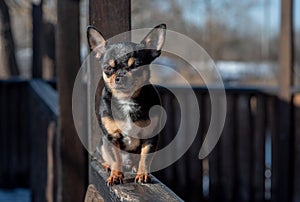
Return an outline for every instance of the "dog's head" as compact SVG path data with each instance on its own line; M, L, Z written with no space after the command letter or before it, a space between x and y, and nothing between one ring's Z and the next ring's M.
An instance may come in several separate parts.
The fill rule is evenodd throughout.
M141 87L149 82L150 76L149 64L160 55L163 44L164 44L166 32L166 26L164 23L153 28L140 43L125 42L113 44L107 44L101 33L95 27L88 27L87 34L89 46L94 53L96 58L99 60L99 64L103 72L103 78L107 89L116 97L124 97L133 96Z

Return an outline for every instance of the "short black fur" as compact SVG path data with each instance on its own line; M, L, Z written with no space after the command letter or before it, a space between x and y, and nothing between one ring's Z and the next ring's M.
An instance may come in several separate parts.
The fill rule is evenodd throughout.
M149 125L153 121L149 116L149 112L152 107L160 104L159 96L155 88L150 83L150 70L149 66L156 58L160 56L165 37L166 25L162 24L152 29L144 39L138 44L130 42L126 42L108 45L98 30L93 27L89 27L87 33L89 45L95 56L99 60L99 64L103 72L104 87L102 92L101 101L99 109L99 123L104 135L99 145L99 150L102 157L102 163L109 166L112 171L110 176L107 180L108 185L121 183L123 178L120 156L118 149L132 153L141 154L138 166L136 181L144 183L150 181L149 170L153 155L157 147L159 136L151 134L159 127L159 119L161 114L158 111L150 116L157 118L153 129L149 131L142 129ZM137 124L140 127L136 137L131 136L133 124ZM118 123L125 127L119 129Z

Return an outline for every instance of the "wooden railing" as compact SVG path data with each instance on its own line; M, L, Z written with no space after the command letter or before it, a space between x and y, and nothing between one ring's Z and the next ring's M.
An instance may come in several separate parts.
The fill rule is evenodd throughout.
M58 167L59 163L54 161L60 159L55 156L57 151L56 134L57 121L59 114L56 91L43 81L39 80L30 81L20 80L10 80L6 81L0 81L0 146L1 150L0 155L0 188L13 188L22 187L30 189L31 193L32 201L55 201L56 191L58 187Z
M227 110L225 125L220 139L213 151L205 160L198 159L199 151L210 122L211 112L211 105L207 88L194 88L198 100L200 111L200 123L197 137L190 148L181 159L169 167L154 174L183 199L189 201L283 201L295 201L299 198L300 176L298 172L300 155L299 144L300 138L299 119L300 115L299 94L295 88L293 98L294 104L280 100L276 95L277 89L226 88ZM164 143L170 142L170 139L178 129L176 121L181 119L180 109L169 91L160 91L163 102L167 108L168 118L162 137ZM285 133L279 133L285 129L281 122L285 119L291 119L293 128L287 128ZM291 110L291 117L287 117L280 113L280 107L286 107ZM188 122L194 117L190 116L189 118L185 117L181 120ZM189 97L187 93L181 92L182 96ZM193 106L188 113L192 114ZM190 105L187 99L185 105ZM179 88L172 90L183 91ZM188 129L184 132L189 135Z
M300 167L300 130L298 125L300 117L300 102L298 90L293 90L293 103L287 103L276 96L276 89L268 89L226 88L227 104L227 114L224 128L221 138L212 153L204 160L198 159L198 154L210 121L210 99L206 88L194 88L200 110L200 123L197 136L189 150L174 164L163 170L152 173L167 186L156 180L150 186L137 185L133 183L133 177L127 177L128 181L123 185L114 186L110 188L105 185L105 180L107 176L96 161L90 161L90 185L86 200L93 198L103 198L107 201L130 200L161 200L180 201L173 191L186 201L279 201L283 198L287 201L297 201L300 197L300 177L298 171ZM0 187L4 188L25 187L30 188L33 201L59 201L60 183L60 169L59 144L56 132L59 113L56 91L44 82L37 80L30 81L16 80L0 81ZM178 122L181 118L180 109L173 95L167 90L160 89L161 98L168 115L167 123L162 133L161 144L166 145L172 140L178 129ZM292 126L286 133L287 139L279 133L282 129L281 123L286 117L280 114L280 106L290 107ZM181 96L189 97L183 89L176 88ZM185 105L189 105L189 100L185 99ZM189 121L188 116L182 121ZM289 152L282 154L283 150ZM186 135L189 135L187 127ZM173 190L171 192L166 186Z
M57 201L58 192L61 187L59 182L60 168L60 157L58 156L59 152L59 144L56 133L57 131L57 123L59 115L58 100L57 92L45 82L41 80L33 80L28 83L29 99L29 127L30 151L31 164L30 167L30 188L32 192L33 201Z
M25 81L21 80L10 80L8 81L0 81L0 142L1 146L0 161L0 188L14 188L21 187L28 188L31 192L32 201L60 201L62 185L61 180L62 177L60 143L56 133L57 129L59 113L57 92L48 84L44 81L40 80ZM108 173L102 172L97 161L92 161L90 165L90 171L91 181L98 189L94 193L101 191L101 195L107 201L130 200L128 199L141 201L154 199L160 201L164 201L167 199L171 201L182 201L173 192L155 178L153 177L154 183L149 186L144 186L133 183L127 183L124 187L117 186L111 189L104 184ZM89 188L87 193L86 200L93 199Z
M93 160L90 164L90 185L88 190L86 196L85 202L91 202L96 199L103 200L106 202L112 201L151 201L166 202L164 201L178 202L183 201L177 195L166 186L153 176L152 177L152 184L142 185L134 182L135 175L125 175L124 184L110 187L106 186L106 181L108 174L97 161Z
M28 133L29 134L27 125L29 124L27 116L29 112L28 105L28 84L26 81L18 80L12 80L8 81L0 81L0 150L1 148L0 157L0 187L8 188L19 187L29 187L30 158L29 152L30 152Z

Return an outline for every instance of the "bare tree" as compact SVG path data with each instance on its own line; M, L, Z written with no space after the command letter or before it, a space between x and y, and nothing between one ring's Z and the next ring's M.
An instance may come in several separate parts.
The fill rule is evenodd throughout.
M225 0L221 1L217 0L205 0L201 1L195 0L188 1L170 0L161 1L157 0L147 1L132 0L132 14L133 28L151 27L156 24L163 22L167 23L169 29L185 34L193 39L201 45L209 54L214 60L224 60L257 61L267 59L272 59L275 57L264 58L262 54L262 32L264 31L251 15L252 11L256 10L262 6L261 1L241 1ZM270 43L270 38L265 38L268 43ZM265 6L269 6L269 4L262 4ZM189 15L186 10L191 11ZM273 44L270 44L270 50ZM189 18L188 21L187 14ZM276 49L270 51L275 51Z
M1 57L0 66L8 68L9 71L8 71L11 76L15 76L19 75L19 71L15 55L15 46L11 28L11 24L8 6L4 0L0 0L0 22L1 20L0 33L1 51L3 55L1 55Z

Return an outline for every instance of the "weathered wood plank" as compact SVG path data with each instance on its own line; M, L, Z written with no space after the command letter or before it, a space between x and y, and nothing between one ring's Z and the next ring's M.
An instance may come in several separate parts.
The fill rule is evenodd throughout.
M32 60L32 78L42 78L42 72L43 74L42 66L43 68L42 61L42 43L43 35L42 37L43 31L43 1L38 1L38 3L37 4L33 3L32 6L32 47L33 51Z
M58 96L57 92L43 81L41 80L33 80L29 82L29 86L31 87L33 91L31 92L35 93L36 96L38 96L42 104L43 103L51 112L52 113L57 117L59 116Z
M271 200L277 202L275 201L280 201L278 198L279 193L280 189L279 178L280 173L279 171L278 164L280 163L280 159L278 159L278 156L280 151L279 147L280 145L279 141L277 137L278 136L277 125L278 116L277 115L278 111L277 104L277 98L274 96L270 96L267 101L267 116L268 128L270 132L272 145L272 161L271 159L272 165L271 170L272 174L271 183Z
M178 194L184 194L184 199L187 201L191 201L199 198L203 198L203 186L202 182L203 176L202 162L203 160L198 159L199 152L204 138L202 134L204 133L204 117L200 115L200 121L198 124L198 130L197 135L195 139L187 153L182 158L186 158L187 170L187 174L186 178L187 184L187 188L190 192L185 192L179 191ZM201 115L204 110L205 108L204 100L203 102L204 93L199 92L195 92L197 98L199 110ZM194 111L194 106L190 105L187 103L188 108L187 108L189 116L189 119L194 118L190 116ZM186 135L190 135L189 130L190 127L188 122L188 126ZM186 118L182 120L188 120L188 118ZM187 101L189 100L187 94Z
M60 165L59 157L60 158L57 148L60 144L58 141L56 133L57 129L57 121L59 113L58 104L58 96L55 90L46 83L41 80L31 80L29 84L28 94L29 98L29 106L30 112L28 116L30 120L35 120L29 122L29 138L30 152L30 186L32 194L32 201L59 201L59 177L57 171Z
M173 107L174 103L174 99L172 94L168 91L160 91L161 99L163 108L165 109L167 113L167 117L166 124L164 128L161 133L159 143L159 149L161 149L168 145L173 139L175 136L178 129L174 123L174 118L176 113L179 113L177 109ZM155 175L159 178L163 178L166 184L170 187L174 187L175 183L174 178L176 171L173 167L168 167L155 173ZM172 156L171 152L165 152L162 154L164 159L170 157L168 156Z
M25 91L27 87L27 83L21 80L16 80L12 81L0 81L0 150L0 186L5 188L22 187L27 187L28 185L29 162L28 147L28 134L24 134L25 136L22 135L23 129L22 127L23 119L27 120L27 113L22 113L27 107L26 105L27 101L24 90Z
M7 99L9 104L7 106L9 110L9 112L7 115L7 122L9 129L9 133L10 137L8 143L8 152L10 156L11 154L11 158L9 158L9 170L8 174L9 176L9 180L12 184L12 186L16 186L17 184L17 177L15 173L18 173L17 160L18 162L18 152L17 148L18 140L18 136L17 125L19 120L14 117L17 113L18 109L18 105L17 96L18 92L15 83L11 83L8 87L8 90L9 94L7 95Z
M177 138L173 141L175 141L175 148L177 148L172 151L177 157L182 152L186 143L186 139L184 135L190 134L188 132L188 122L192 122L191 118L188 113L187 94L179 91L180 92L176 92L176 98L181 100L181 101L186 104L180 105L175 105L178 103L174 103L174 99L173 102L172 110L178 109L177 113L174 114L174 121L170 124L177 126L179 126L182 131L181 135L179 132L179 128L175 131L174 138L177 134ZM187 167L188 163L186 153L186 155L182 157L177 161L174 164L176 180L174 183L180 183L182 186L187 187L188 185L188 180L187 175L188 177ZM180 193L180 189L178 187L177 189L173 189L175 192ZM181 123L184 121L185 119L185 123Z
M277 196L274 201L291 201L292 191L291 184L291 156L292 146L291 148L293 131L292 124L291 102L292 98L291 90L293 83L292 75L293 59L293 0L281 0L281 19L280 42L280 48L279 61L280 65L279 78L279 93L278 112L282 118L278 120L277 126L278 134L274 137L277 144L275 147L277 153L276 157L278 158L275 165L278 170L274 172L278 175L278 184L280 187L280 191L277 186Z
M6 118L6 88L5 84L1 83L0 84L0 141L0 150L1 148L0 156L0 160L1 164L0 169L0 185L2 188L5 184L5 175L7 164L7 160L6 145L6 127L7 127L4 121Z
M91 183L88 187L85 198L84 202L104 202L104 199L103 198L97 190L95 186L92 184Z
M28 99L29 101L28 90L28 84L29 83L25 82L19 85L20 90L19 92L20 96L19 103L18 103L20 106L19 117L17 118L21 119L20 124L18 127L20 128L19 133L19 143L20 143L18 147L19 149L19 154L20 158L18 167L19 167L21 174L22 175L27 176L22 179L23 180L22 184L27 185L23 187L28 187L29 183L28 181L29 165L29 155L30 151L29 138L28 139L29 133L29 122L30 122L28 118L30 109L29 108L29 104Z
M152 184L140 184L134 183L134 175L125 175L124 185L115 185L111 187L106 186L105 182L108 176L108 174L97 161L91 161L91 170L92 178L90 183L94 184L97 189L106 202L112 201L155 201L159 202L172 201L183 201L164 185L154 177L152 175Z
M274 149L274 162L273 160L274 167L273 171L274 177L278 178L277 193L271 192L277 195L276 201L291 201L292 191L292 161L292 150L293 140L292 136L293 132L292 123L292 117L291 109L292 111L291 103L283 100L278 99L277 102L278 111L276 112L276 116L279 116L276 123L276 128L277 132L275 136L273 137L274 141L273 147Z
M0 156L1 160L1 170L0 177L1 175L0 181L0 185L3 187L10 186L6 183L9 183L8 179L9 159L6 157L10 155L9 154L8 136L7 135L9 132L9 130L7 118L9 111L7 107L9 102L8 102L7 98L8 92L7 84L3 83L2 82L0 88L1 98L0 96L1 102L1 111L0 115L1 121L1 132L0 136L1 140L0 142L1 148L3 151L1 153L2 155Z
M300 166L300 129L299 125L300 121L300 95L298 92L294 97L293 103L294 103L294 149L293 157L292 161L294 162L293 166L293 177L292 175L293 183L293 196L292 201L294 201L295 202L300 200L300 191L299 193L300 187L300 178L299 174Z
M236 174L237 170L236 163L237 165L236 156L237 152L236 143L237 143L236 138L237 134L236 125L237 116L236 103L236 96L233 94L227 94L227 115L224 128L223 133L220 139L221 154L222 154L220 165L221 173L221 191L220 189L222 201L226 201L230 202L235 200L234 196L236 187L236 179L237 175Z
M255 102L252 106L255 114L254 121L253 145L252 147L253 153L253 175L252 182L254 197L253 195L253 200L256 201L264 201L265 193L265 150L266 126L266 117L267 113L266 106L266 96L261 94L255 94L257 95L253 98Z
M252 158L251 154L252 140L253 140L252 135L253 134L252 129L253 129L252 124L252 119L250 109L250 96L243 95L238 97L238 101L237 104L238 108L237 119L239 122L237 126L238 133L237 152L237 191L238 189L237 197L237 201L252 201L251 182Z
M220 173L220 164L221 160L220 147L220 143L221 142L217 143L215 147L209 155L209 178L210 182L209 189L209 201L219 201L221 200L220 189L221 185L220 180L221 180ZM204 115L205 123L205 129L206 127L205 133L207 133L207 131L210 125L211 121L211 113L212 109L211 100L209 94L207 93L204 98L205 106L205 110L202 115L203 117Z

